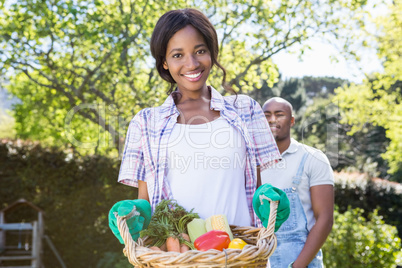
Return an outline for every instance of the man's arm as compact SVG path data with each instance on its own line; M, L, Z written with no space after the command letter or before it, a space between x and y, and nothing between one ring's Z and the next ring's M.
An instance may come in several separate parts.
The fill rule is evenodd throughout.
M318 185L310 188L311 195L312 207L316 221L315 225L312 228L307 238L307 240L301 252L298 257L293 264L293 268L297 268L306 267L313 260L315 256L323 245L331 231L334 219L333 217L334 205L334 190L332 185Z

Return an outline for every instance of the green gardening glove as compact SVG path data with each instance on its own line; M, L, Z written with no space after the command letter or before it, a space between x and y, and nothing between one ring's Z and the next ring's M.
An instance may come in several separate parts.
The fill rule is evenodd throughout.
M140 231L147 228L150 222L152 212L151 211L151 207L148 201L141 199L135 200L126 200L120 201L113 205L113 206L109 212L109 226L116 237L117 237L121 244L125 244L123 240L118 229L116 215L121 217L128 216L128 218L126 221L130 233L134 241L136 241L140 235Z
M267 227L270 213L270 204L269 200L259 197L264 196L274 201L279 201L277 211L277 215L275 225L275 233L279 229L282 224L288 219L290 212L290 204L286 193L279 189L267 183L259 187L256 191L253 197L253 206L256 214L259 218L265 228Z

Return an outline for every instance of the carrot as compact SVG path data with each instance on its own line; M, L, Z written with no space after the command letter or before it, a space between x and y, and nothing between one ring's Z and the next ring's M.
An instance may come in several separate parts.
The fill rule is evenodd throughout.
M167 242L163 243L160 247L161 250L163 251L167 251L167 248L166 243Z
M156 251L162 251L159 247L155 246L150 247L148 248Z
M198 217L198 215L191 213L189 213L180 218L178 222L175 223L176 229L178 231L179 235L179 239L181 244L180 251L182 253L194 248L189 236L187 233L186 227L187 223L194 219L196 217Z
M190 249L188 245L186 243L182 243L180 246L180 252L182 253L188 251ZM188 234L184 233L181 233L180 235L185 241L190 242L190 238Z
M186 233L182 233L180 234L183 239L185 239L185 240L190 242L190 238L188 234Z
M167 238L166 243L167 249L168 251L179 252L180 254L180 243L178 238L176 237L171 236Z
M185 244L181 244L180 247L180 253L183 253L189 251L189 247Z

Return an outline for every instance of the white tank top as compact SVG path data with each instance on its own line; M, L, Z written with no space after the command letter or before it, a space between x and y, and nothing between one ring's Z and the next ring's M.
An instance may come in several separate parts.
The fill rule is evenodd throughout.
M216 214L226 214L229 224L244 226L250 226L251 222L246 199L245 186L246 147L242 135L223 118L219 117L215 120L204 124L194 125L176 124L169 138L168 157L168 173L167 177L173 197L181 205L188 210L194 209L203 219Z

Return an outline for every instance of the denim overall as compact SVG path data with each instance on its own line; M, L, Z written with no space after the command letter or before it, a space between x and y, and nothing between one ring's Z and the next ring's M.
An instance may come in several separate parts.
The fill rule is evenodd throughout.
M305 163L308 153L304 153L296 174L292 179L292 188L281 189L286 193L290 203L290 213L289 217L282 225L276 233L278 245L273 254L269 259L270 260L271 268L287 268L291 262L295 261L303 248L309 233L307 226L307 219L299 197L297 188L301 181ZM312 261L308 266L310 268L319 268L323 267L322 255L322 251L320 250Z

